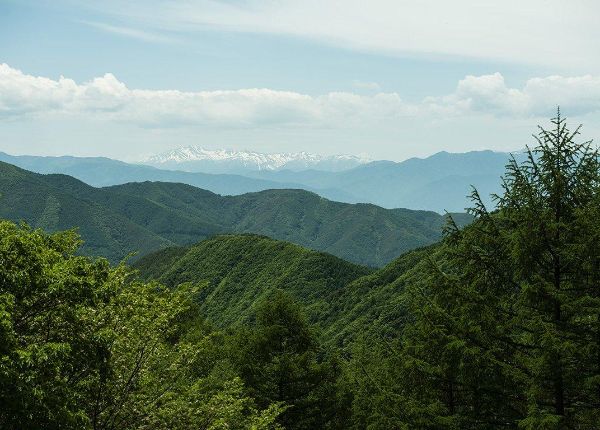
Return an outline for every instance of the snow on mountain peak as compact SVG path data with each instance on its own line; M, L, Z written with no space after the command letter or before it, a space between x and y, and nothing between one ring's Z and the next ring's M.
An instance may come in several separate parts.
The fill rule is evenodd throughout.
M350 155L343 155L323 156L306 152L288 153L264 153L252 151L238 151L223 149L208 149L198 146L188 146L175 149L149 157L143 163L161 167L179 167L189 170L213 170L219 166L225 170L279 170L284 169L297 170L314 168L324 170L341 170L354 167L372 161L367 158Z

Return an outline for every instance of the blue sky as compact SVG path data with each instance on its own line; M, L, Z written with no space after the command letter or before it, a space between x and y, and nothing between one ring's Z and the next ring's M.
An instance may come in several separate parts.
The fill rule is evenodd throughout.
M458 1L449 7L447 2L423 1L419 2L375 0L371 2L343 1L144 1L0 1L0 150L15 154L100 155L132 160L179 146L194 145L275 152L351 153L398 160L445 150L458 152L474 149L515 150L530 142L528 137L559 103L576 122L585 122L584 135L594 138L600 128L600 56L595 45L600 34L593 20L600 10L595 2L585 0L569 2L545 1L518 2Z

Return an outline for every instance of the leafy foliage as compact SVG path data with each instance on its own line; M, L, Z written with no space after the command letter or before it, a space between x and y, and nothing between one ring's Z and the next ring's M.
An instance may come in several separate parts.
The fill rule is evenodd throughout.
M244 380L259 406L266 407L271 404L286 404L286 409L280 417L280 423L289 429L342 428L337 413L336 382L339 376L339 369L334 360L320 360L318 356L320 351L316 336L310 328L300 307L287 295L279 291L273 293L271 297L259 303L255 323L247 329L242 329L237 333L235 345L234 360Z
M124 265L112 269L105 260L92 260L72 255L81 242L73 232L46 235L37 230L3 221L0 225L0 408L0 427L9 429L26 428L121 429L144 428L209 428L264 429L277 428L275 421L283 407L278 404L269 404L262 410L256 409L240 380L235 375L225 374L220 378L211 375L213 369L204 365L206 357L214 356L221 347L213 342L213 335L199 317L193 301L196 289L185 285L173 290L151 283L146 284L132 280L131 273Z

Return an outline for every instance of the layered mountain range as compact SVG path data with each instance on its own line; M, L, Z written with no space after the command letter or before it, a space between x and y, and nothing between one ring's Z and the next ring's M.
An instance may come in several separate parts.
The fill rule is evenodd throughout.
M78 228L84 242L82 250L86 254L103 256L117 262L131 253L142 255L165 247L187 245L217 234L228 233L256 233L326 252L356 263L371 266L384 265L403 252L433 243L440 240L444 217L434 212L403 209L386 209L370 204L350 204L331 201L304 190L270 190L233 196L223 196L185 184L158 182L137 182L101 188L92 187L70 176L59 174L41 175L0 161L0 218L16 221L25 221L32 226L54 231ZM457 222L464 224L471 219L464 214L456 214Z
M211 167L222 173L192 172L166 169L166 164L158 168L146 165L132 164L101 157L54 157L16 156L0 153L0 160L39 173L58 173L70 175L90 185L100 187L134 182L153 181L185 183L223 195L235 195L272 189L302 189L313 192L328 199L348 203L370 203L387 208L406 208L420 210L459 212L472 205L468 197L475 186L487 205L492 208L494 203L490 195L501 192L501 177L511 154L488 151L476 151L465 153L453 153L441 152L426 158L413 158L402 162L382 161L369 162L350 169L338 171L311 169L307 170L277 169L247 169L243 174L229 174L217 169L218 163ZM172 160L173 169L184 168L181 164Z

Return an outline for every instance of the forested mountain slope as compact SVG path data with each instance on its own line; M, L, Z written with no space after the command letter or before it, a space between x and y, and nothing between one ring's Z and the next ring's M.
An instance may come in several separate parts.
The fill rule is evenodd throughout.
M468 196L473 186L477 187L485 203L491 207L490 193L501 193L500 179L511 154L488 151L473 151L465 153L440 152L425 158L412 158L401 162L375 161L350 169L336 172L319 170L275 170L245 171L244 176L231 174L192 173L174 170L165 170L99 157L69 157L13 156L0 152L0 161L4 161L38 173L58 173L70 175L93 186L108 186L132 182L155 181L184 183L224 195L234 195L271 189L303 189L314 192L328 199L350 203L370 203L387 208L406 208L422 210L461 212L469 203ZM517 159L523 160L524 154L516 153Z
M0 161L12 164L27 170L43 174L63 174L72 176L92 186L101 187L133 182L156 181L185 183L194 186L209 190L216 193L226 195L236 195L249 192L278 188L296 188L303 187L299 184L285 181L273 181L265 179L247 177L234 174L224 174L194 173L182 171L159 169L151 166L132 164L103 157L78 157L66 156L54 157L32 156L15 156L0 152Z
M270 190L238 196L222 196L187 185L174 183L134 183L104 188L95 188L66 175L40 175L0 162L0 216L16 221L24 220L34 226L53 231L78 227L85 242L82 252L107 257L115 262L133 251L143 254L169 246L190 244L216 234L233 232L261 234L330 253L356 263L371 266L384 265L403 252L436 242L440 237L444 217L434 212L397 209L390 210L367 204L349 204L334 202L302 190ZM456 217L465 224L470 218L463 214Z
M151 254L138 261L135 266L144 279L155 279L171 287L187 282L200 283L206 282L200 293L200 310L210 321L221 327L245 322L254 312L254 306L268 297L276 290L282 290L303 304L312 321L318 324L324 315L330 314L338 292L353 280L370 273L370 269L350 263L328 254L314 251L289 243L255 235L223 235L214 237L187 248L168 249Z
M262 234L276 239L289 241L313 249L327 252L352 262L372 266L382 266L406 251L439 241L445 218L434 212L403 209L385 209L371 204L350 204L334 202L302 190L271 190L237 196L219 196L179 184L157 183L132 183L110 188L121 193L131 195L143 195L154 202L198 215L209 221L223 225L223 231ZM465 214L454 214L461 226L468 223L471 218Z
M406 312L401 302L401 292L408 282L418 282L429 257L434 254L436 247L425 248L404 254L380 270L374 271L345 261L327 254L313 251L289 243L254 235L221 235L201 242L190 247L170 248L151 254L141 259L134 266L145 281L153 279L172 287L188 282L204 285L199 299L201 312L213 323L222 328L243 323L254 313L254 307L278 290L282 290L300 303L308 313L311 322L321 329L324 342L338 346L345 346L362 334L393 337L401 327Z
M106 206L79 196L96 192L93 188L69 177L60 175L42 176L25 171L8 164L0 163L0 217L17 221L24 220L33 226L52 231L64 230L76 227L85 239L82 252L92 255L103 255L114 261L137 249L146 250L163 247L172 244L169 240L134 222L124 215L117 212ZM79 187L79 192L71 192Z

